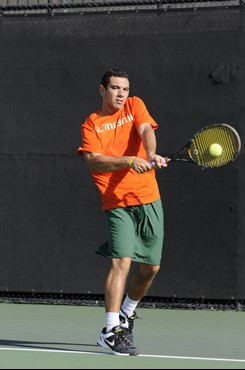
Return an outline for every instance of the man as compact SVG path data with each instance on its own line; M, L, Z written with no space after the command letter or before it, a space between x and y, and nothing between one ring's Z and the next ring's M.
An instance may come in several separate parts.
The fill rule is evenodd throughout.
M81 126L82 144L78 149L78 153L84 155L90 169L94 181L100 192L102 199L102 207L107 217L108 233L108 241L99 248L97 253L111 259L111 266L105 282L105 299L106 325L100 334L98 344L118 355L136 355L140 352L133 345L133 321L137 316L135 310L138 304L148 291L159 269L162 252L163 238L163 213L159 190L155 176L155 169L161 169L167 166L168 159L156 154L156 138L154 130L159 126L150 115L143 101L137 97L129 97L130 85L127 73L122 70L111 69L105 73L99 86L100 94L102 98L102 105L99 110L91 114ZM132 276L127 293L123 302L126 284L132 261L138 262L137 270Z

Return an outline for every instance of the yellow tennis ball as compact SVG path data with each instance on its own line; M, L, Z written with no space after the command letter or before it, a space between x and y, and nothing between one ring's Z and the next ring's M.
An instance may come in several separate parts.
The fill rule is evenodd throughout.
M221 155L223 150L221 145L217 143L213 143L209 148L209 152L211 156L216 157L220 156Z

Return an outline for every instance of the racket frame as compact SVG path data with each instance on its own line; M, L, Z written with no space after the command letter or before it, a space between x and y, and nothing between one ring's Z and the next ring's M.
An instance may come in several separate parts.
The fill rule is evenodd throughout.
M203 164L199 164L192 156L192 154L190 148L191 144L194 142L195 138L205 131L216 127L225 127L232 131L237 141L236 155L235 155L233 159L229 160L229 162L232 161L236 160L240 153L241 149L241 140L239 135L235 128L230 125L226 123L219 123L215 124L207 125L195 133L188 143L172 155L168 155L169 160L175 162L185 162L195 164L202 167L207 168L216 168L220 166L210 166ZM177 157L180 153L184 151L186 148L186 151L185 156L181 157Z

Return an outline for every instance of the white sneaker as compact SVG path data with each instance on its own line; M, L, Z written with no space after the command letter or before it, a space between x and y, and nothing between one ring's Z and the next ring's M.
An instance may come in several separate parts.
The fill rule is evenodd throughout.
M97 344L104 348L109 349L111 350L113 354L118 355L122 355L126 356L128 355L135 356L139 354L139 352L137 348L132 346L132 344L125 335L124 333L124 329L119 326L115 326L110 332L106 332L106 328L103 328L102 332L100 334Z

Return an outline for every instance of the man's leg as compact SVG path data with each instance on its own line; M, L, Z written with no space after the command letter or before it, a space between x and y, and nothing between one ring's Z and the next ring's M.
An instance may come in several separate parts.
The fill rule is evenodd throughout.
M135 311L136 308L141 299L145 296L150 288L157 273L159 271L160 265L149 265L140 263L138 269L133 275L130 282L128 293L125 298L121 307L120 314L120 323L124 330L127 336L131 343L133 343L133 334L134 320L138 318L138 317Z
M105 304L106 312L118 312L119 314L121 304L125 289L127 279L131 265L131 258L127 257L122 258L112 258L111 266L105 283Z
M152 284L154 279L160 268L160 265L150 265L142 263L140 263L137 270L134 273L129 284L128 295L130 299L136 301L140 301L147 293Z
M101 346L105 348L111 349L114 354L121 355L138 355L138 348L133 347L131 343L125 335L120 325L120 321L119 314L121 304L125 289L127 279L131 264L131 258L125 257L127 258L113 258L111 265L105 284L105 299L106 321L106 327L102 331L99 338L98 343Z

